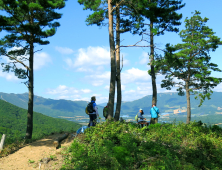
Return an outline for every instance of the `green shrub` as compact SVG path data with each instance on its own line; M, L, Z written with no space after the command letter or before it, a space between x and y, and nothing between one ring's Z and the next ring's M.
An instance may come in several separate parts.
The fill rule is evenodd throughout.
M151 125L148 127L139 128L137 124L122 122L105 122L85 130L85 133L74 139L73 143L66 152L65 163L62 169L88 169L92 170L97 169L113 169L117 170L126 169L167 169L171 170L176 169L222 169L222 134L220 133L221 129L217 127L207 127L200 122L192 122L188 125L181 122L178 125L174 124L159 124Z

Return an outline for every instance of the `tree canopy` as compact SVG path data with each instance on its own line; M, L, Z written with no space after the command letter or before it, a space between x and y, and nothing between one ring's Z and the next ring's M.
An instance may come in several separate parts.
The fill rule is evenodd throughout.
M12 70L18 78L27 79L29 80L25 82L29 90L28 114L27 115L28 118L27 123L27 131L26 136L29 140L32 136L33 122L33 98L34 94L33 90L34 86L34 52L35 54L34 47L35 44L41 45L45 45L49 44L49 41L44 39L54 35L56 31L56 28L60 26L59 22L53 20L60 19L62 15L55 10L60 9L65 6L65 0L29 0L25 1L21 0L2 0L0 3L0 10L6 14L1 16L0 17L0 30L3 30L7 32L6 36L0 40L0 55L7 56L10 62L8 63L2 63L3 68L4 67L3 71L7 71Z
M165 79L162 82L161 87L169 90L173 87L177 87L177 91L179 92L179 95L185 95L184 90L186 90L187 100L189 105L189 97L190 93L196 95L196 98L200 98L200 106L206 98L210 99L210 94L212 93L212 89L216 86L221 82L222 82L222 78L218 78L211 76L212 71L221 72L217 64L211 62L210 52L214 52L222 43L220 40L220 38L215 35L215 32L206 25L208 18L201 18L199 11L195 11L194 15L190 19L186 18L185 21L185 29L180 32L179 34L183 42L173 46L174 45L167 44L166 47L167 51L165 53L164 57L159 57L155 63L159 70L161 74L165 75ZM189 115L189 111L190 113L189 107L187 107Z

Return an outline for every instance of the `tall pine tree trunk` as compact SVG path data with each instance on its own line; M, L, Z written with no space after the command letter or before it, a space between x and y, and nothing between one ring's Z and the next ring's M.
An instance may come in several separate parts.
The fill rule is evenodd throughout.
M33 57L34 59L34 46L32 42L30 45L30 49L29 66L28 84L29 96L28 106L27 121L27 126L26 135L26 139L30 139L32 138L33 126L33 103L34 91L33 93L34 87L34 72L33 67L34 61Z
M189 124L191 119L191 113L190 98L189 83L187 80L185 85L186 87L186 91L187 105L187 117L186 124Z
M108 111L108 119L112 119L113 117L114 108L115 90L116 73L116 69L115 52L115 46L113 30L113 16L111 12L112 8L111 0L108 0L108 7L109 25L109 39L110 49L111 65L111 69L110 86L109 94Z
M120 7L116 8L116 63L117 75L116 79L117 85L117 102L116 107L115 118L114 116L115 121L118 121L120 117L121 105L121 96L122 98L121 91L121 83L120 66L120 34L119 30L120 24L119 26L120 22L120 19L119 8Z
M152 31L153 27L153 23L151 19L150 20L150 61L151 73L152 87L153 93L152 100L152 104L155 103L157 104L157 93L156 82L155 69L153 64L154 58L154 38L153 40L154 36Z

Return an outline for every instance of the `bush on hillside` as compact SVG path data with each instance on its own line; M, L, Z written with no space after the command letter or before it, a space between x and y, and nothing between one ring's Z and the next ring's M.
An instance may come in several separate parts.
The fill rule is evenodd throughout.
M149 127L139 128L135 123L105 122L86 130L84 134L80 137L75 138L72 144L67 151L65 162L63 169L112 169L159 169L222 169L222 130L219 126L208 127L200 122L193 122L188 125L181 123L177 125L173 124L160 124L150 125Z

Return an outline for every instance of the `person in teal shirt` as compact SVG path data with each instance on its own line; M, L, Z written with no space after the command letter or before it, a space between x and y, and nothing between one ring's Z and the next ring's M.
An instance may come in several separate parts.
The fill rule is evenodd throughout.
M150 124L153 124L158 123L158 119L159 115L158 117L159 113L159 109L157 108L155 103L153 103L152 108L150 110L151 117Z

